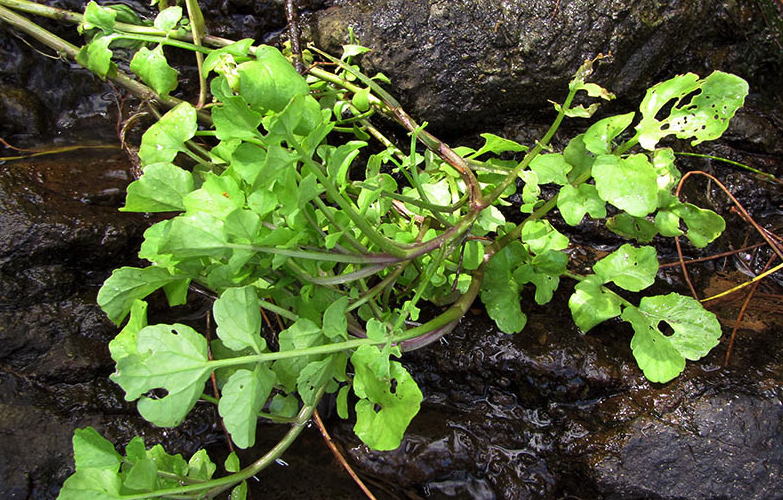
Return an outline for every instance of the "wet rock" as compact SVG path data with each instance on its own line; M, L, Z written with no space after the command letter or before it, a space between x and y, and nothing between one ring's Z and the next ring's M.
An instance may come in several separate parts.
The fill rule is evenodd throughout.
M468 317L443 343L405 355L404 362L422 387L426 400L398 450L390 452L371 452L352 435L349 424L334 423L348 454L362 472L430 498L533 499L585 498L623 499L740 498L775 499L783 466L783 395L780 353L759 353L760 347L776 338L779 325L737 343L731 369L719 369L725 350L720 346L700 362L690 362L682 376L667 384L651 384L642 377L629 349L631 329L613 321L595 328L587 336L578 332L560 306L533 307L526 330L516 335L501 334L483 315ZM554 304L564 304L568 297L562 291L555 295Z
M370 73L381 71L392 79L395 93L411 114L429 122L438 132L459 135L511 120L526 120L552 108L547 99L562 99L571 76L585 59L612 52L613 60L599 66L593 80L607 85L621 97L636 100L647 86L689 70L704 75L716 69L735 72L752 81L755 91L774 96L782 83L779 71L757 76L759 66L778 63L769 60L768 51L750 55L746 38L761 30L762 21L734 2L688 1L665 2L631 1L561 2L555 11L555 1L515 1L496 2L480 0L434 1L375 0L371 2L335 0L333 8L317 13L312 22L312 36L316 44L338 54L351 26L361 43L374 50L361 58L361 65Z
M4 164L0 174L0 346L0 436L0 497L10 499L54 499L63 481L72 471L71 437L75 428L92 425L122 447L137 432L148 437L150 443L163 442L174 452L192 453L200 446L216 439L212 408L202 406L184 426L175 430L156 429L139 418L134 404L125 402L121 389L107 379L113 368L106 344L118 331L94 302L97 289L115 267L132 262L143 232L150 222L144 216L117 213L124 199L119 195L130 181L129 164L116 149L108 155L83 150L76 154ZM116 193L107 199L106 192Z

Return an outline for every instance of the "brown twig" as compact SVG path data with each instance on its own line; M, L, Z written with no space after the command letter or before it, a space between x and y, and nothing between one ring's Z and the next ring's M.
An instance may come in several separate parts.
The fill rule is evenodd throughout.
M377 499L358 476L342 455L330 436L323 423L317 410L313 414L314 420L326 443L332 453L342 466L364 493L368 499L373 500L377 500Z
M766 231L758 225L736 198L732 194L719 180L710 174L702 171L692 171L687 173L681 178L676 191L676 196L679 196L685 180L692 175L703 175L716 183L727 195L732 201L743 218L756 229L779 257L783 260L783 253L776 242L772 239ZM690 279L682 253L678 235L675 242L683 275L695 299L699 300L698 295Z
M746 310L760 283L760 281L753 284L740 310L738 315L730 337L724 362L724 366L728 366L733 345L740 323L744 316ZM768 260L762 273L767 270L775 259L775 255L772 255Z
M291 48L295 67L300 74L304 74L305 70L302 54L300 39L300 31L298 21L297 9L294 0L286 0L285 5L286 16L288 24L289 37L291 44Z
M757 244L746 246L742 248L705 257L686 260L685 263L690 264L708 261L737 254L738 253L758 248L767 244L768 243L757 243ZM661 264L659 265L659 269L677 266L682 263L678 260L678 261Z

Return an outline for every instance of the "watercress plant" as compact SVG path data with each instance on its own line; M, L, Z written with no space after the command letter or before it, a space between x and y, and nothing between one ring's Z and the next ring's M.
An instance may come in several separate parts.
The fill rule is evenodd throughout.
M523 286L533 285L537 304L549 302L564 276L577 282L568 304L576 325L585 332L615 316L632 325L631 351L645 377L664 384L716 345L721 332L717 319L694 299L673 293L630 302L621 291L639 292L651 286L659 269L655 248L646 245L655 235L687 237L698 248L714 240L726 226L719 214L679 200L673 193L680 177L672 150L659 142L670 135L696 143L720 137L748 92L746 81L718 71L702 79L690 72L649 88L637 111L603 118L569 141L563 152L552 152L549 143L565 117L590 118L599 104L574 105L576 94L607 101L615 96L589 79L594 61L586 61L576 74L548 132L531 147L487 133L481 148L450 148L418 125L378 83L390 83L383 75L365 76L351 60L368 49L349 43L339 59L313 48L303 55L310 68L303 77L277 48L193 35L194 2L188 2L189 20L178 6L162 10L151 27L133 19L118 24L118 10L89 3L79 28L90 38L75 59L102 78L126 78L113 60L115 44L138 44L129 66L153 97L168 103L179 82L162 49L165 44L205 55L199 76L213 99L203 107L180 101L144 133L138 153L144 173L128 187L124 211L173 213L147 230L139 254L150 265L115 269L98 294L98 304L122 330L108 346L117 368L112 377L146 420L163 427L177 426L200 400L215 404L236 447L254 446L258 419L294 423L278 447L241 471L233 454L225 465L228 476L212 480L216 467L202 450L186 462L134 437L122 456L93 429L78 430L73 440L77 472L66 481L59 499L211 498L232 487L232 498L245 498L246 479L275 459L296 436L324 394L335 394L339 416L355 418L354 432L372 449L389 450L398 447L423 398L419 386L398 360L403 351L427 346L451 330L478 297L503 333L521 333L527 320L519 299ZM594 264L590 275L569 271L569 239L546 219L556 207L566 224L577 227L586 215L631 240ZM161 288L172 306L185 303L193 286L214 296L215 340L183 324L147 324L145 298ZM407 131L411 143L399 146L372 125L377 117L393 119ZM508 222L500 210L520 188L523 222ZM265 314L277 315L286 327L277 334L263 326ZM221 395L216 399L205 394L205 386L214 372ZM423 302L446 307L440 314L422 311ZM545 199L541 185L558 186L558 195ZM671 326L673 334L661 333L661 321Z

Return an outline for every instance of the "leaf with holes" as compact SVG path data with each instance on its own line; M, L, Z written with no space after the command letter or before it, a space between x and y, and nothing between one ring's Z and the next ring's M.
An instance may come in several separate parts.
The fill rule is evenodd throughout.
M716 346L721 333L721 328L714 314L705 310L699 302L692 298L672 293L664 296L646 297L642 299L638 308L626 307L623 312L622 319L632 324L635 333L631 343L634 357L647 378L654 382L665 383L679 375L685 367L685 360L698 360ZM672 335L664 335L659 328L662 321L667 323L673 330Z
M413 417L417 414L423 397L421 392L415 381L400 363L393 361L389 363L389 379L377 379L371 367L377 357L382 355L377 346L363 345L356 350L350 358L355 372L353 383L354 392L360 399L356 404L356 423L353 430L359 438L373 450L391 450L399 447L404 433Z
M169 325L159 324L145 327L138 334L137 353L122 358L118 361L116 371L110 378L122 387L126 394L126 400L131 401L141 398L138 403L139 413L147 420L161 427L170 427L178 425L194 405L204 390L204 385L211 371L208 359L207 344L205 338L188 326L180 324ZM149 391L163 388L168 394L158 400L143 395Z
M681 75L651 87L647 92L640 106L643 118L636 127L639 143L644 149L653 150L660 139L668 135L675 134L677 138L685 139L693 138L692 145L696 145L704 141L719 138L728 127L729 121L743 104L749 88L747 82L741 78L731 74L716 71L702 80L692 73ZM655 117L667 104L674 101L668 116L660 120Z

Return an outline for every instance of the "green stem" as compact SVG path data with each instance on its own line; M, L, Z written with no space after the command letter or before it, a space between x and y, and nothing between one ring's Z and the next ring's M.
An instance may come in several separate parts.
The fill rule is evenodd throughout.
M227 244L223 247L228 248L246 250L283 255L290 257L312 260L335 262L354 264L391 264L401 261L389 255L376 253L363 255L355 254L344 254L340 253L302 250L242 244Z
M512 241L519 237L525 224L530 221L540 219L556 206L559 193L558 193L533 212L520 223L507 233L501 238L485 248L485 259L489 258L499 251ZM588 180L593 174L589 171L584 173L571 184L576 187Z
M326 190L330 198L339 205L362 232L365 236L382 250L397 258L407 258L410 252L407 250L397 245L397 243L389 239L375 229L366 219L361 216L350 201L343 197L323 171L322 167L309 156L296 138L289 134L288 142L299 154L301 158L314 174Z
M161 44L194 51L198 53L209 54L213 50L208 48L184 41L170 38L163 38L156 36L134 33L118 33L114 35L118 39L128 39Z
M711 155L685 152L676 152L673 154L680 156L687 156L705 158L723 162L747 170L760 176L771 182L783 184L783 180L778 179L772 174L761 171L745 164L724 158Z
M205 492L195 498L214 498L219 494L252 477L271 464L285 452L301 433L312 416L325 390L325 385L320 387L315 396L315 403L310 406L304 406L297 416L296 421L291 428L279 442L263 456L249 466L238 472L221 478L197 484L159 490L154 492L123 496L123 500L139 500L160 497L168 497L190 493Z
M487 205L493 204L516 179L520 172L529 166L532 161L549 143L558 129L578 90L576 87L571 87L563 105L561 106L557 116L543 138L529 151L521 162L513 169L508 174L484 200Z
M5 5L20 2L20 0L0 0L0 20L4 21L19 30L31 36L45 45L74 60L79 52L79 48L46 30L22 16L2 6ZM155 100L170 108L180 104L185 101L169 96L161 96L145 85L135 80L118 69L117 74L109 79L143 101ZM199 113L199 120L209 124L213 122L207 113ZM31 2L24 2L25 4L38 5ZM63 16L55 16L54 19L58 19Z

